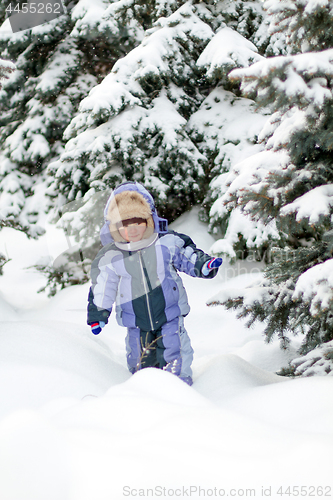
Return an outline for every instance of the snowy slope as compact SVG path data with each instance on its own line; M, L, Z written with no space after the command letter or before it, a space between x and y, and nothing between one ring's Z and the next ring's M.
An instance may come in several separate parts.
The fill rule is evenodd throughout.
M242 286L258 276L250 272L226 281L228 264L212 282L183 277L192 309L185 323L195 351L193 387L189 387L171 374L155 369L147 369L131 376L126 369L124 343L125 331L112 320L98 337L94 337L85 323L88 285L76 286L62 291L50 300L35 293L45 279L28 269L23 269L47 253L46 240L32 241L11 229L1 232L0 251L12 259L4 268L4 275L0 277L1 294L0 299L0 500L120 500L124 498L185 498L200 499L210 497L261 498L268 496L273 499L289 498L287 486L298 486L304 497L319 498L333 495L331 467L333 436L333 381L331 376L290 380L277 376L274 372L287 363L288 354L280 351L278 344L264 345L260 325L250 330L230 312L221 307L207 308L205 302L222 288ZM203 224L197 222L195 211L180 218L173 227L192 236L197 245L206 250L214 243Z

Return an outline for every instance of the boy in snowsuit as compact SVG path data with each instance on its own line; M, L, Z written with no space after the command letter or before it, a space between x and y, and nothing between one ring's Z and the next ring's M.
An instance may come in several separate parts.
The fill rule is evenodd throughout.
M184 327L184 318L190 311L186 292L177 271L181 271L193 277L214 278L223 259L214 259L197 248L188 236L167 229L167 221L158 217L152 195L138 182L125 182L114 190L107 203L104 214L105 224L101 231L101 241L104 246L92 263L91 272L92 285L89 292L88 315L87 322L91 327L93 333L98 334L108 321L114 302L116 302L116 316L118 324L127 327L126 347L128 367L132 374L143 367L157 367L174 373L187 383L192 385L192 370L193 350L187 333Z

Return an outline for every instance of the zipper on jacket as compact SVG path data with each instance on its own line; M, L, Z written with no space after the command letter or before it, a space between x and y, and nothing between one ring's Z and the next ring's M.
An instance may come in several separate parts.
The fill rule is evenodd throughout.
M152 332L154 329L154 327L151 312L149 301L147 285L142 259L141 253L140 249L138 252L142 275L146 298L148 313Z

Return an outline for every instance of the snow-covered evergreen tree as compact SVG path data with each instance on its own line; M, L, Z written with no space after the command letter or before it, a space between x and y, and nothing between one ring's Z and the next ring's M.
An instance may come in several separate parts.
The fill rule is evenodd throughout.
M1 165L0 180L1 203L0 208L2 224L25 230L30 237L41 233L45 214L52 205L52 198L44 196L52 179L46 175L46 167L62 153L64 147L63 132L77 112L80 102L87 94L111 69L115 61L140 42L145 28L150 24L149 18L150 2L135 6L133 2L114 2L107 0L76 0L70 4L72 8L67 15L35 28L14 34L11 31L8 19L4 20L5 11L1 12L0 45L0 56L16 62L17 70L4 85L0 98L0 161Z
M142 43L125 57L117 62L112 71L99 86L94 88L80 106L81 113L72 121L66 132L66 138L70 139L60 160L49 168L56 170L57 191L65 194L68 200L75 199L83 195L87 185L100 189L125 179L135 179L144 182L157 193L160 201L164 200L168 209L176 215L180 205L178 197L182 195L182 205L187 208L194 203L200 192L199 177L204 159L190 139L185 129L187 121L185 116L190 116L198 102L195 79L199 77L195 62L200 50L212 36L212 29L198 17L190 4L186 4L167 18L161 18L155 27L150 30Z
M254 38L262 22L262 14L259 1L221 1L217 4L182 2L178 10L169 16L160 18L152 29L146 31L146 37L142 44L117 63L112 72L80 105L81 114L74 119L66 131L65 137L70 139L60 160L51 166L50 173L56 173L55 191L65 193L68 202L79 197L87 191L87 187L99 180L99 189L105 186L110 187L121 180L132 178L140 179L153 189L159 200L159 207L166 216L173 218L201 198L204 191L198 180L211 169L205 153L208 148L202 145L199 152L196 143L207 138L200 122L201 118L188 120L202 105L208 121L213 119L215 131L209 130L208 136L211 140L217 128L223 129L222 120L218 115L208 117L209 102L202 102L212 88L226 84L225 75L231 68L244 65L258 58L257 49L253 44L246 45L241 36L230 29L218 34L215 39L214 32L224 28L227 21L246 36ZM210 96L214 104L219 100L229 100L231 107L235 95ZM218 139L222 138L222 143L237 141L234 133L231 139L224 139L222 130L213 148L220 146ZM206 45L212 40L208 56L200 57ZM214 52L221 53L219 58L209 61ZM157 3L155 17L160 16L161 8ZM220 46L225 43L229 44L229 50ZM228 112L227 106L219 110L223 113ZM239 56L245 48L247 55ZM206 185L209 177L204 176ZM264 37L261 33L261 45Z
M236 67L246 67L263 58L250 40L244 38L226 26L218 32L198 59L198 64L206 68L206 78L215 87L204 101L199 110L188 120L192 131L192 136L196 138L199 149L204 154L208 161L211 185L203 204L206 212L205 220L209 222L210 230L220 238L212 248L213 253L220 256L227 256L233 260L246 257L250 248L254 248L259 251L266 248L268 239L277 239L276 227L265 229L261 223L254 223L235 206L232 210L224 205L229 169L244 159L262 150L263 146L258 141L258 137L267 119L267 110L259 112L254 101L239 96L238 85L233 85L228 79L228 74Z
M262 131L261 138L265 144L265 149L236 165L228 180L229 186L225 196L231 207L239 207L255 221L259 221L267 226L274 223L280 235L280 248L274 249L274 262L268 266L263 281L243 291L237 290L216 297L210 303L224 303L228 307L240 308L240 316L250 316L249 325L258 319L267 323L265 333L268 341L276 335L280 338L282 347L286 348L290 340L290 333L303 335L303 342L299 354L305 354L326 343L329 347L333 338L333 258L333 155L333 123L332 119L333 101L333 41L333 3L316 0L300 0L293 2L269 0L265 4L272 18L273 30L284 30L288 44L288 55L270 58L260 61L245 69L234 70L230 75L233 80L242 81L242 90L247 97L255 99L260 106L273 106L274 113ZM301 374L326 373L330 372L331 349L320 348L312 355L294 361L291 365L291 373ZM327 362L322 359L325 354Z
M253 221L236 206L228 205L227 188L231 178L239 174L232 168L250 156L262 150L264 146L258 139L261 131L271 112L270 108L258 108L254 100L241 97L238 91L238 82L232 81L228 78L230 71L237 67L247 67L265 56L277 55L286 53L285 34L271 28L261 2L257 4L243 1L245 11L251 10L252 23L242 21L236 28L237 32L226 41L222 30L214 38L201 58L201 63L206 58L207 79L217 86L215 91L219 92L223 91L224 95L213 101L213 93L208 99L212 113L217 113L216 102L225 101L224 110L225 124L221 128L221 119L215 120L214 127L208 128L203 136L202 146L210 158L214 157L213 179L203 204L206 213L205 220L209 222L210 231L219 238L210 251L218 256L227 256L233 263L237 258L246 259L252 252L252 259L267 261L270 257L269 250L272 243L278 241L280 236L274 223L265 226L260 220ZM251 30L246 33L242 33L242 27L251 24ZM205 120L205 125L198 125L198 129L205 130L209 121ZM239 40L238 33L244 34L246 40Z
M156 4L153 18L158 18L151 29L146 30L142 43L117 62L110 73L80 104L80 113L71 122L65 132L65 138L69 140L59 160L50 164L49 173L55 179L51 189L58 195L59 204L76 200L88 204L91 215L90 198L124 180L133 179L143 182L155 195L160 213L171 220L194 204L203 200L210 180L228 169L235 160L256 152L256 138L264 122L254 108L253 102L237 96L239 87L227 81L226 75L232 68L246 66L261 58L256 46L244 36L257 41L263 51L268 44L260 2L239 0L234 2L224 0L219 2L182 2L167 5L175 11L168 16L160 17L162 4ZM77 214L66 212L66 227L72 217L72 232L79 241L89 241L92 236L89 225L80 223ZM83 205L79 210L85 220ZM96 221L97 214L95 209L92 217ZM86 249L85 254L92 254Z

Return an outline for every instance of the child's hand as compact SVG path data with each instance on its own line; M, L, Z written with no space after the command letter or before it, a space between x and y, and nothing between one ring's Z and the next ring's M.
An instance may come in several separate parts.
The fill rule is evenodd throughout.
M223 261L222 262L222 258L214 258L209 261L205 263L202 267L201 271L204 276L208 276L209 273L215 268L219 268L221 265Z
M95 335L99 334L102 330L102 329L105 325L105 323L101 321L99 322L97 322L90 325L91 327L92 333Z

